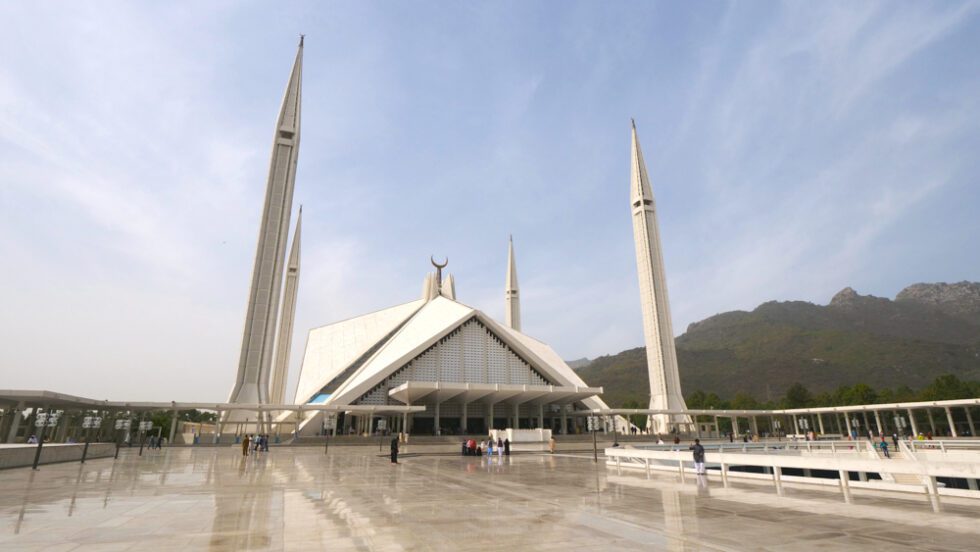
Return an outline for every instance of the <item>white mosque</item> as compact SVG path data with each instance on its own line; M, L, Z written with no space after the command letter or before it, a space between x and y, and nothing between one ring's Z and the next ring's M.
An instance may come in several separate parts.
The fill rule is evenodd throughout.
M570 432L570 413L609 408L600 398L603 389L586 384L550 346L523 333L513 240L509 245L505 292L505 322L500 322L457 300L453 275L442 276L448 261L441 264L431 261L436 270L426 275L420 298L392 307L310 330L293 405L337 405L339 433L375 431L382 420L388 430L419 434L481 434L491 429L547 428L560 434ZM300 225L298 221L287 263L286 250L299 147L303 43L301 39L277 121L264 208L248 304L239 370L229 402L242 405L286 403L284 393L300 270ZM650 409L675 411L685 409L680 389L655 205L634 124L632 131L631 204L651 390ZM285 411L277 421L298 423L299 436L323 433L325 411L312 409L300 414ZM660 433L691 423L687 416L666 413L649 416L648 427ZM425 407L390 415L363 414L366 409L343 407L400 406ZM250 412L227 410L223 421L237 422ZM617 419L622 430L627 422Z

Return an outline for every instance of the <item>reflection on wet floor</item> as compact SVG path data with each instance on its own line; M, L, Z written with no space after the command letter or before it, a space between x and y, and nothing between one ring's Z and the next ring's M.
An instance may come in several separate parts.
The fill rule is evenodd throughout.
M139 456L125 451L119 459L44 466L40 471L17 469L0 472L0 550L136 549L153 550L277 550L281 549L378 550L477 550L510 548L514 550L700 550L807 550L812 549L971 550L978 538L978 506L965 501L945 500L940 514L934 513L927 500L859 493L846 505L837 493L788 487L782 497L765 485L747 484L723 488L715 477L617 475L587 457L539 455L505 457L413 456L394 466L368 447L332 447L326 456L320 448L282 449L244 459L236 448L172 449Z

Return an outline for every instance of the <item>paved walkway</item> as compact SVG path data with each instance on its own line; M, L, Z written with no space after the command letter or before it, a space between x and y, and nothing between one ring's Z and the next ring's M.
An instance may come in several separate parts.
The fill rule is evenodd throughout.
M40 470L14 469L0 472L0 550L379 550L818 550L975 550L980 538L980 509L969 503L944 502L942 514L933 513L927 501L856 495L853 504L845 505L838 493L788 489L785 497L777 497L771 487L746 485L723 490L717 481L688 477L686 484L671 476L615 475L584 455L526 455L494 460L454 456L409 455L397 467L365 447L332 447L326 457L321 448L284 448L243 460L239 449L229 447L151 451L138 458L134 450L124 450L119 459L46 466Z

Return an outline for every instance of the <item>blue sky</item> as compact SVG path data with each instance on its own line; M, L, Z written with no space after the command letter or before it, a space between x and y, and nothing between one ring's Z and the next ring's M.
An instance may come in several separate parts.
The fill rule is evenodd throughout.
M262 2L3 3L0 11L0 283L6 294L0 317L0 388L39 388L112 399L224 400L234 377L275 118L299 34L305 33L303 129L295 201L304 205L303 263L290 388L294 387L307 329L416 298L431 255L448 256L460 300L501 318L507 235L514 234L526 332L553 345L566 359L607 354L643 344L628 200L629 118L636 119L658 205L676 331L703 317L776 299L825 303L844 286L889 298L911 282L978 280L980 221L980 3L950 2L743 2L283 3L274 10Z

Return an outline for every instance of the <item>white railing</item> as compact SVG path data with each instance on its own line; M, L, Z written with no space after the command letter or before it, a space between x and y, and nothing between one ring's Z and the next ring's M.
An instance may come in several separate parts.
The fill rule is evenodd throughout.
M937 440L921 440L911 439L907 441L909 447L913 452L918 451L928 451L933 452L938 450L943 453L950 452L975 452L980 453L980 440L971 439Z
M980 478L980 450L968 457L931 458L927 460L917 459L913 453L906 458L880 459L868 441L786 443L775 448L758 444L739 447L706 447L706 465L719 468L717 472L726 488L730 477L772 480L781 495L783 481L827 485L839 485L846 499L850 500L850 486L904 491L927 492L935 497L942 494L980 498L980 492L955 489L940 489L936 477L962 478L968 480ZM607 467L644 470L648 475L653 470L678 472L682 478L693 471L693 458L690 450L679 445L663 445L654 450L647 448L606 448ZM891 481L895 481L894 475L912 475L922 481L924 485L902 485L886 482L850 482L850 471L860 474L875 473L888 475ZM837 471L839 480L832 479L783 475L782 470L787 468L803 470L805 475L809 470ZM765 473L734 472L729 469L736 466L761 468Z
M734 453L739 452L747 454L770 454L774 453L783 454L823 453L840 454L856 454L874 458L878 457L873 446L868 440L818 441L801 441L794 441L749 443L707 443L703 445L707 451ZM636 449L658 451L689 451L689 444L666 444L662 445L636 445Z

